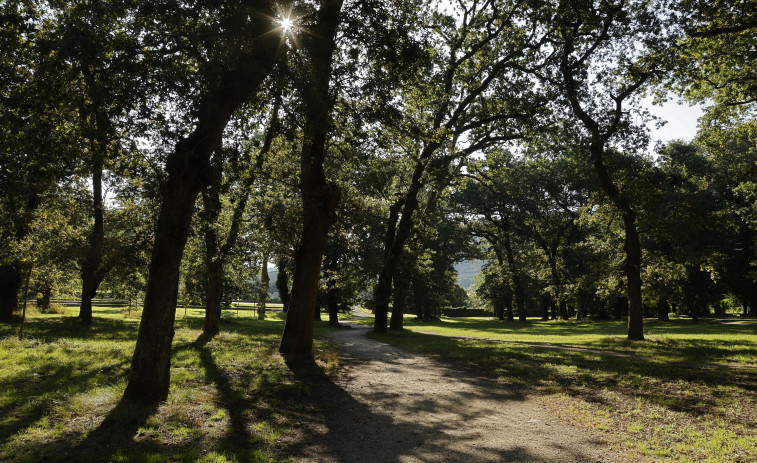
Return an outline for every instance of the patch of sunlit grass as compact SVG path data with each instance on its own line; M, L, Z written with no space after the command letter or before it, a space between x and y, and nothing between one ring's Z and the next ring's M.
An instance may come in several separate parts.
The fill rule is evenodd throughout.
M63 315L34 314L27 321L24 339L19 340L14 327L0 326L0 461L206 461L210 462L287 460L280 453L278 438L290 432L291 423L312 410L306 406L310 385L303 384L287 367L276 351L284 323L280 312L270 312L264 320L257 320L257 312L241 310L223 321L220 334L211 339L201 337L202 313L188 310L186 318L177 317L173 347L171 393L167 401L152 408L120 402L138 329L138 321L124 318L121 308L96 308L93 327L82 327L75 321L75 309ZM337 357L329 345L316 342L316 351L321 364L333 371L338 365Z

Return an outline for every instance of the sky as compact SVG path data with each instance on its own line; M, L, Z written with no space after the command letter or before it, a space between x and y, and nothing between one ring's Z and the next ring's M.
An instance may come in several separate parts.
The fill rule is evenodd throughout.
M661 106L652 105L651 99L645 99L643 102L652 114L660 117L667 122L664 126L659 129L651 128L651 136L653 140L653 144L659 141L666 142L675 139L682 139L686 141L690 141L694 138L697 128L697 120L703 114L701 106L690 106L687 104L680 104L674 100L669 101Z

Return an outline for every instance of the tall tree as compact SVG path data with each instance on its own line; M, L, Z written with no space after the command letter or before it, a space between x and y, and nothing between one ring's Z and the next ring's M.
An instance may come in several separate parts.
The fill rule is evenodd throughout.
M613 2L584 0L554 2L544 20L552 30L551 42L554 47L554 74L539 73L543 82L553 84L560 93L563 102L577 122L581 124L577 142L583 146L597 178L600 189L620 212L624 227L625 273L629 303L628 338L634 340L644 340L643 321L641 267L642 251L636 222L637 214L626 194L620 190L606 162L608 148L616 144L643 146L644 137L635 136L627 107L637 98L640 91L656 74L654 55L665 39L662 21L652 3L632 0Z
M539 45L541 33L534 29L522 28L518 25L528 21L519 2L472 1L458 3L457 17L430 9L428 66L418 72L426 75L417 78L405 99L404 118L394 129L417 141L411 139L408 145L416 147L412 155L415 162L410 179L403 194L396 226L390 219L388 227L396 230L386 234L384 260L375 290L375 317L374 332L383 333L387 331L387 317L393 278L406 243L412 232L421 189L428 183L427 171L432 164L446 167L453 159L465 157L490 145L522 137L520 122L534 116L536 100L531 93L532 87L521 73L522 69L537 66L532 53ZM469 142L463 147L457 146L460 139Z
M289 309L279 350L283 355L312 356L313 325L322 259L329 229L336 220L336 207L340 198L340 188L327 180L323 166L326 153L327 136L331 128L331 111L334 103L330 91L333 57L336 46L335 40L341 17L343 0L322 0L312 26L301 25L305 33L301 35L301 52L305 68L295 81L304 104L304 116L303 139L300 157L300 182L303 218L301 239L295 253L295 265Z
M233 9L213 2L199 5L189 14L201 14L208 18L219 18L215 37L211 35L212 60L208 61L200 54L202 61L199 69L204 73L198 77L202 84L193 105L193 130L178 140L165 161L166 176L162 186L161 203L157 224L143 311L129 378L124 398L152 402L165 400L169 392L171 347L179 278L179 268L197 196L209 182L210 156L221 144L225 127L236 110L250 99L273 69L280 44L281 27L275 23L276 11L273 1L257 0L236 5Z

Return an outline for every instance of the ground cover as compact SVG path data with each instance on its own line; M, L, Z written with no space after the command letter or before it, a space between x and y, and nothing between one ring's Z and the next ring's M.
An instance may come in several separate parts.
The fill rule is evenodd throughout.
M654 460L732 462L757 461L757 372L755 358L757 346L757 326L724 324L679 320L665 324L651 321L646 324L649 341L632 343L625 340L624 322L530 321L526 324L480 319L443 319L432 323L409 322L404 333L374 336L398 346L468 363L521 392L539 395L556 414L584 426L606 430L631 450ZM474 335L491 339L465 338Z
M81 327L75 320L76 309L60 309L58 314L30 314L25 326L23 340L17 337L18 326L0 325L0 461L272 461L287 460L279 451L278 439L290 432L292 423L313 412L310 408L311 385L292 374L276 351L283 325L281 312L271 312L265 320L259 321L254 311L225 312L221 334L211 339L201 336L202 311L178 308L172 368L171 394L167 402L155 407L118 403L125 384L138 325L134 312L127 314L124 308L95 308L95 325L90 328ZM316 343L316 351L321 365L328 370L336 367L336 356L328 345Z

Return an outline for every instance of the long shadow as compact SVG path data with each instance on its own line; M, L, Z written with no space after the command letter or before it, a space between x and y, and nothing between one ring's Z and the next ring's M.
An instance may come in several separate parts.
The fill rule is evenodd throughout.
M233 453L238 461L245 462L255 461L254 453L261 440L251 433L248 425L249 415L254 408L254 403L245 397L242 392L234 387L230 378L218 365L207 345L213 337L203 334L190 346L198 351L202 365L205 370L206 380L215 384L220 395L221 401L229 416L230 426L228 433L220 441L218 445L219 450Z
M488 345L481 341L450 338L414 333L407 333L400 338L392 339L422 352L429 343L444 358L465 360L494 376L505 377L525 388L553 388L557 384L559 391L575 396L579 396L588 401L608 405L602 393L603 389L610 388L628 396L648 398L673 411L689 413L694 416L709 415L724 416L718 407L718 387L731 386L742 390L746 394L754 396L757 391L757 371L753 370L705 366L699 367L678 362L670 363L656 363L643 358L615 358L570 351L554 351L529 347L525 349L519 346L493 343ZM675 385L682 381L715 388L711 393L685 397L670 397L670 401L662 400L672 393L666 388L648 389L644 387L647 382L623 384L624 378L652 378L666 384Z
M137 432L158 409L158 404L149 404L121 399L117 405L111 410L103 421L96 429L89 433L85 439L78 444L68 449L60 449L59 455L51 456L46 460L53 461L79 461L83 462L102 461L112 461L114 456L125 450L132 454L139 446L145 451L158 451L161 447L156 443L146 441L140 445L136 445L133 438Z
M587 461L590 456L568 448L557 449L557 445L546 444L547 454L532 450L513 439L509 444L486 445L481 442L477 429L461 429L464 424L482 418L477 411L466 406L469 401L479 399L494 400L498 407L507 407L508 403L521 400L522 396L514 391L504 390L488 379L475 375L461 380L471 387L439 398L422 391L423 384L410 388L397 384L390 387L367 387L360 392L360 401L333 381L315 364L296 357L285 358L287 365L297 378L314 391L311 400L320 407L309 422L301 423L295 434L301 436L287 447L288 454L296 460L309 461L372 462L393 462L407 460L460 462ZM381 359L382 368L400 373L406 370L416 356L389 354ZM492 423L487 432L518 432L518 425L510 423ZM454 375L459 379L460 364L441 366L442 376ZM406 409L398 410L394 405L401 395L410 403ZM362 368L361 359L352 358L353 368ZM421 418L428 417L451 417L450 420Z

